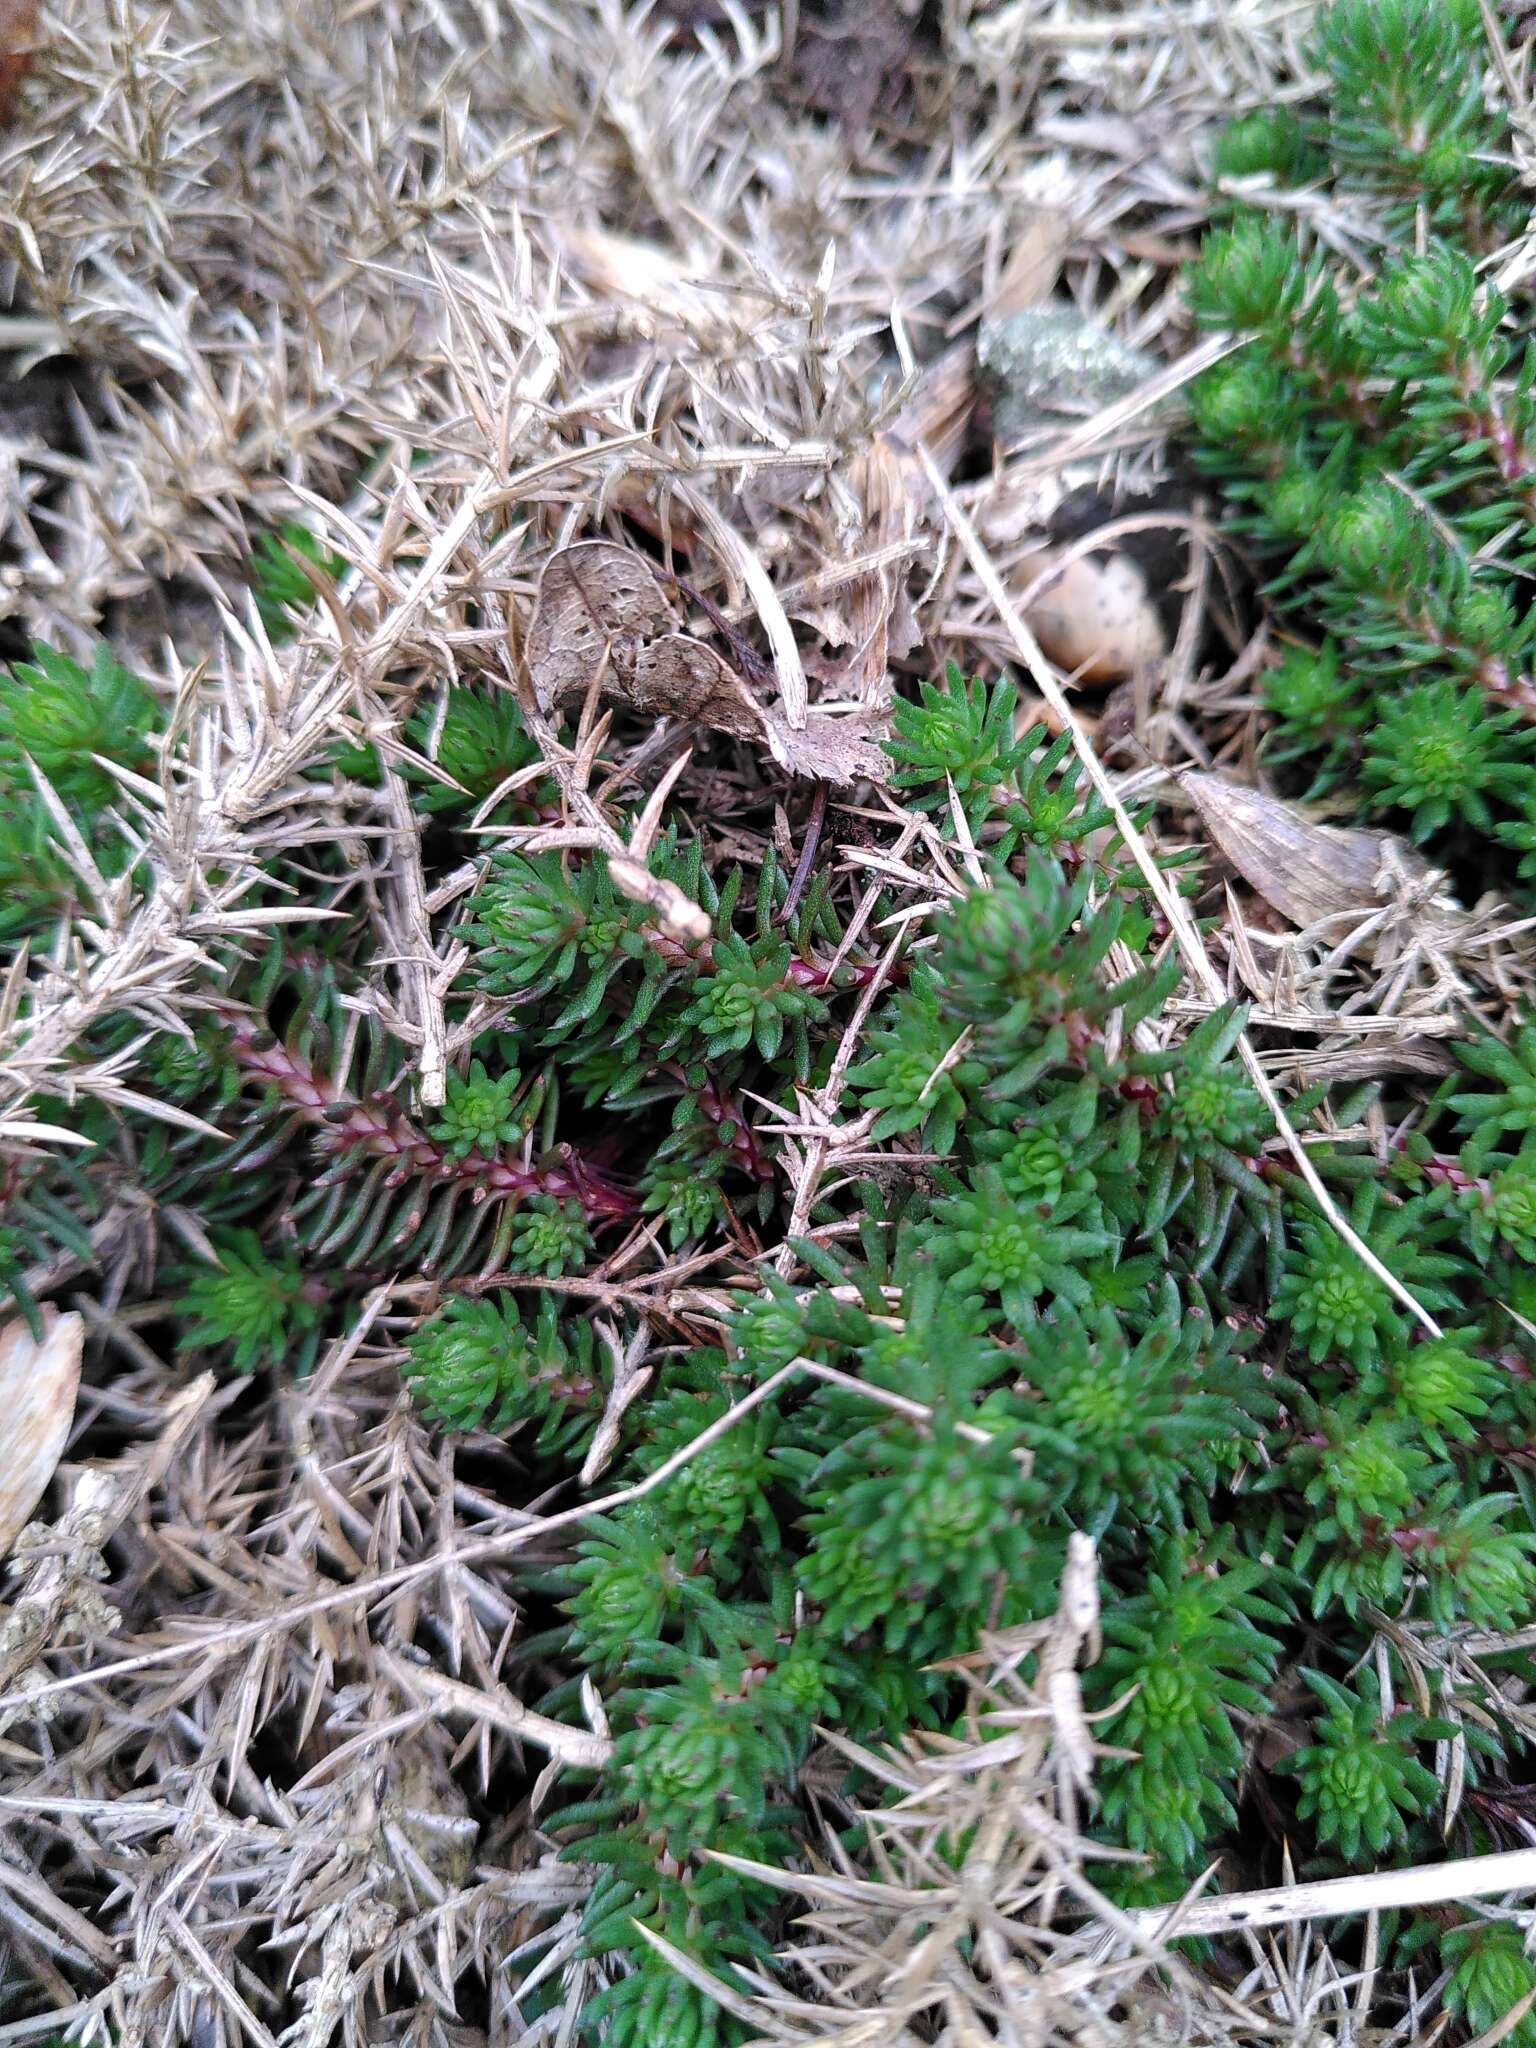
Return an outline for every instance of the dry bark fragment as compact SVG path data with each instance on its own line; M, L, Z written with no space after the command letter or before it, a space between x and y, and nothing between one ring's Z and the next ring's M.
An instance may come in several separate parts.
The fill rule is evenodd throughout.
M0 124L9 119L20 84L29 71L40 39L38 0L0 0Z

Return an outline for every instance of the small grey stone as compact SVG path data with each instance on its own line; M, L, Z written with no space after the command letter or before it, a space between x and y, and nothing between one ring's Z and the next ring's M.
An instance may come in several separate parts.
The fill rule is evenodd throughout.
M1085 418L1126 395L1154 374L1159 366L1155 357L1133 348L1071 307L1050 306L1026 310L980 325L977 356L979 381L992 403L994 439L1005 448L1019 443L1028 433L1066 418Z

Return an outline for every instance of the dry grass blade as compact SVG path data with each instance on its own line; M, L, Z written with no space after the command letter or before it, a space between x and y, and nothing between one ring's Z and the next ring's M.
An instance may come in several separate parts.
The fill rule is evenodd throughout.
M1536 1850L1528 1849L1448 1861L1418 1868L1395 1870L1194 1900L1172 1909L1143 1909L1130 1916L1138 1930L1165 1940L1178 1935L1207 1935L1351 1915L1398 1910L1411 1905L1440 1904L1536 1891Z

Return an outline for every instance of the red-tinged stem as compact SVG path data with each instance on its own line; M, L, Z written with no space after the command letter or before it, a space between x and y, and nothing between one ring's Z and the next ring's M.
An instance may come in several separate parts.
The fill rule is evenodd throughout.
M1153 1077L1133 1075L1125 1078L1118 1085L1118 1092L1125 1101L1133 1103L1143 1117L1149 1118L1155 1114L1160 1104L1159 1085Z
M728 1094L710 1079L696 1097L699 1112L717 1127L729 1121L736 1127L730 1148L740 1169L761 1182L773 1179L773 1167L764 1154L743 1113ZM681 1067L671 1066L666 1070L680 1081L685 1079Z
M1499 661L1480 665L1479 676L1486 694L1498 704L1507 705L1528 722L1536 723L1536 679L1524 674L1512 675L1505 663Z
M1432 1185L1447 1186L1458 1192L1475 1192L1486 1196L1490 1191L1489 1180L1468 1174L1456 1160L1446 1155L1434 1154L1428 1160L1413 1162Z
M1479 648L1446 632L1438 625L1428 609L1400 598L1395 607L1400 622L1411 632L1419 634L1432 646L1472 660L1474 678L1485 694L1497 704L1507 706L1529 722L1536 722L1536 680L1528 674L1514 672L1500 655Z
M838 992L864 988L874 981L880 970L878 962L844 962L835 970L816 962L793 958L785 977L787 985L822 993L835 988ZM905 976L904 963L896 963L887 975L892 985Z
M1496 357L1479 359L1475 352L1459 348L1454 337L1446 337L1445 374L1455 388L1464 410L1463 423L1474 438L1487 442L1489 455L1500 481L1511 489L1529 516L1536 517L1536 450L1529 445L1499 394L1497 380L1506 360L1501 350Z
M511 1151L487 1154L475 1149L460 1158L420 1130L408 1115L386 1097L362 1101L350 1097L305 1056L282 1043L253 1017L235 1015L228 1020L233 1050L242 1070L253 1080L272 1086L316 1125L319 1150L338 1156L360 1151L397 1162L386 1185L400 1185L409 1180L463 1183L471 1187L475 1201L517 1200L536 1195L579 1200L590 1221L628 1219L636 1213L637 1203L571 1146L560 1146L552 1157L528 1164Z
M1529 514L1536 514L1536 461L1515 430L1494 388L1482 389L1469 382L1464 386L1463 395L1471 424L1480 438L1486 439L1501 481L1512 488Z

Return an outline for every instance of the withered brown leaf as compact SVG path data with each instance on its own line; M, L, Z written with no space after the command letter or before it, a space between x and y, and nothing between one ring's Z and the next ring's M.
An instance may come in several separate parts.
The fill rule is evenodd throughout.
M773 759L790 775L839 783L885 779L888 765L879 744L886 714L871 708L843 717L812 711L802 729L793 729L781 714L759 703L744 680L716 650L682 630L679 612L644 556L610 541L587 539L560 550L546 563L527 637L527 659L537 702L547 712L597 685L599 692L639 711L693 720L740 741L765 743Z
M888 777L889 761L879 743L888 726L888 714L881 707L866 707L842 716L811 712L804 728L796 730L774 714L761 712L763 735L776 762L793 776L826 781L839 787L860 780L883 783Z
M1339 828L1316 823L1294 804L1216 775L1188 771L1178 777L1219 852L1267 904L1302 929L1330 916L1370 910L1385 899L1384 876L1394 864L1399 873L1420 881L1430 873L1429 865L1393 834L1361 828Z
M759 734L761 713L741 680L715 650L685 634L669 632L642 649L635 662L632 700L637 708L693 719L737 739L750 740Z
M649 640L675 628L676 612L643 556L606 541L588 540L558 550L545 565L527 639L527 658L539 706L547 712L570 697L584 695L599 671L607 668L619 683L631 683L637 655Z

